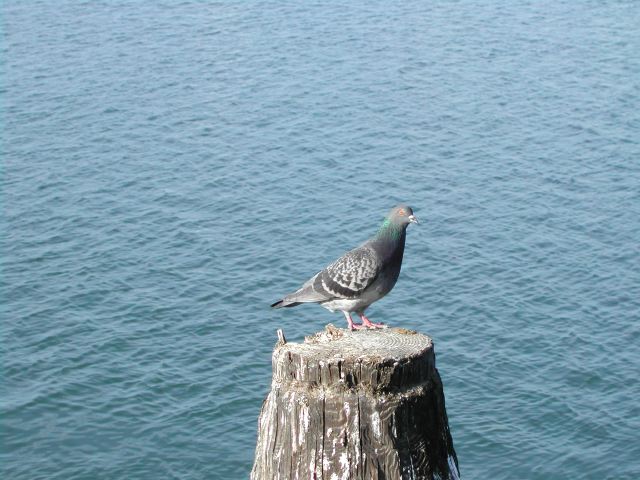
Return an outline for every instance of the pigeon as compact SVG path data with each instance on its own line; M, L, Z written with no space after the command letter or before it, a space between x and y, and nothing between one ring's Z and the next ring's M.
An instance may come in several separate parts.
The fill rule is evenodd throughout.
M347 321L349 330L368 328L381 328L384 324L371 322L363 313L371 304L387 295L393 288L400 273L404 250L407 225L419 222L411 208L405 205L399 205L391 210L374 236L361 245L345 254L309 279L297 290L271 305L272 308L292 307L306 303L317 303L331 311L342 311ZM354 311L361 319L363 323L354 323L351 316Z

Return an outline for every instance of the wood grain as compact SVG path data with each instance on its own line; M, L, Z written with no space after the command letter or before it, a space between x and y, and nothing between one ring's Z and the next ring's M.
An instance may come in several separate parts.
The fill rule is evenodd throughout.
M448 426L442 385L436 366L432 340L427 336L404 329L389 329L358 331L342 330L329 325L325 331L306 338L304 343L277 342L273 355L273 374L271 391L263 404L258 425L258 440L251 480L294 479L325 479L329 480L366 479L458 479L457 460Z

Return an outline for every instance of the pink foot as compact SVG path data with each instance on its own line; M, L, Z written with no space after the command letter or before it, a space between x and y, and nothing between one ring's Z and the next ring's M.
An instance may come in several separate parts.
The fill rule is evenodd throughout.
M363 313L359 314L359 315L362 320L362 323L363 327L376 329L374 328L381 328L385 327L383 323L379 323L371 322Z
M361 324L357 323L354 323L349 312L343 312L348 323L348 326L349 330L357 330L365 328L366 327Z

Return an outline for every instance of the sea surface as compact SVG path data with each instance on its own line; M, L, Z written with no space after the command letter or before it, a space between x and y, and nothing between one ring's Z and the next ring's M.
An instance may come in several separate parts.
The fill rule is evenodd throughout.
M390 208L401 201L411 205L423 224L409 228L402 274L392 294L369 309L371 319L424 332L433 337L462 479L639 479L640 471L640 7L639 1L261 2L9 0L2 2L2 195L2 317L1 470L3 479L245 479L252 467L259 410L270 385L271 353L280 327L291 342L345 319L314 305L271 311L268 306L347 250L369 238Z

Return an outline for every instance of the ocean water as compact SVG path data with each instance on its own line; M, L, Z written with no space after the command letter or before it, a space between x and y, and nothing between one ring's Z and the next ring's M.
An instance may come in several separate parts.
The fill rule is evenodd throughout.
M2 1L2 325L1 466L4 479L247 479L253 460L259 409L270 385L270 356L278 327L293 341L344 319L313 305L271 312L268 306L342 253L368 238L394 203L407 202L423 223L409 229L403 270L393 293L369 309L371 319L425 332L434 338L462 479L635 479L640 477L640 9L637 1L447 2L374 2L18 1Z

